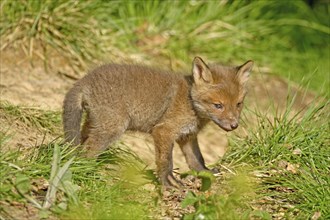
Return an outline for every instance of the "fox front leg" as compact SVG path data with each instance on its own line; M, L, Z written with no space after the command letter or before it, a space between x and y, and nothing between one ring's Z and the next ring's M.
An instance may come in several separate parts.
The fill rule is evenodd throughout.
M213 173L218 173L220 172L216 169L211 169L211 170L205 166L205 162L200 150L196 136L191 136L193 137L188 137L181 139L177 141L185 157L187 162L190 169L197 171L201 171L205 170L210 171Z
M165 135L168 132L161 130L163 129L158 129L152 132L155 144L156 160L157 170L158 176L162 185L165 186L175 187L178 188L182 186L182 183L174 177L173 172L173 161L172 154L174 143L169 137Z

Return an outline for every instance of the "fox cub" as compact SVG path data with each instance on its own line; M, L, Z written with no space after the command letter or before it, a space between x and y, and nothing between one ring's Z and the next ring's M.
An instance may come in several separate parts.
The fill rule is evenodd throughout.
M65 139L76 144L82 144L87 152L87 156L91 157L96 156L116 140L127 130L140 131L151 134L154 140L156 156L157 173L162 184L166 186L179 186L180 184L173 175L172 151L175 142L178 143L190 168L197 171L209 170L205 165L197 140L197 134L210 120L226 131L231 131L237 128L246 92L246 84L254 62L248 61L239 67L229 67L215 64L208 66L199 56L193 60L192 75L185 76L170 72L139 65L109 64L98 67L77 82L65 96L63 116ZM82 111L86 111L86 120L81 130Z

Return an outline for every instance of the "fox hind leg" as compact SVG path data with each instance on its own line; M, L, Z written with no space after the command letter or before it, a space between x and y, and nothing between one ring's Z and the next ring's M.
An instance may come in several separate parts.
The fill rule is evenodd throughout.
M84 143L87 139L89 135L91 127L91 122L88 115L87 115L84 123L82 128L81 135L81 144Z
M85 153L87 157L95 157L104 151L109 145L115 141L124 133L127 128L128 122L123 118L118 117L114 118L110 118L102 117L102 113L97 115L99 116L94 118L92 114L88 116L92 116L87 118L82 131L82 137ZM99 120L107 118L105 120Z

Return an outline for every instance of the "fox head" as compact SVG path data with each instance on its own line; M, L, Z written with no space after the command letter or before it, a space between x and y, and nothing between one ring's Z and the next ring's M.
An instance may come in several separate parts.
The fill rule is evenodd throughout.
M211 120L217 124L220 127L226 131L232 131L238 127L239 119L243 106L243 102L247 91L246 84L249 78L250 72L253 66L253 61L248 61L242 65L237 67L229 67L218 65L213 65L209 66L199 57L195 57L193 62L192 73L194 81L191 92L191 96L194 106L200 117Z

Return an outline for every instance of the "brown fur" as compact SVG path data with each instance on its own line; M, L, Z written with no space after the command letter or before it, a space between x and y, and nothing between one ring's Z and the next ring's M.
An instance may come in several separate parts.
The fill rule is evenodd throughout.
M68 93L65 98L63 116L65 137L67 141L71 141L75 144L83 144L87 150L89 156L95 156L100 153L121 136L126 130L139 131L150 133L153 137L156 149L156 161L159 177L162 184L177 186L177 182L172 173L172 151L175 141L179 144L190 168L199 171L208 169L205 164L197 142L197 133L211 120L227 131L235 129L238 125L239 116L242 109L242 105L246 92L245 85L253 63L251 60L239 67L227 67L219 65L212 65L208 67L201 58L197 57L193 60L192 76L184 76L170 72L139 65L107 64L97 68L78 81ZM83 110L87 113L86 121L80 133L80 126Z

